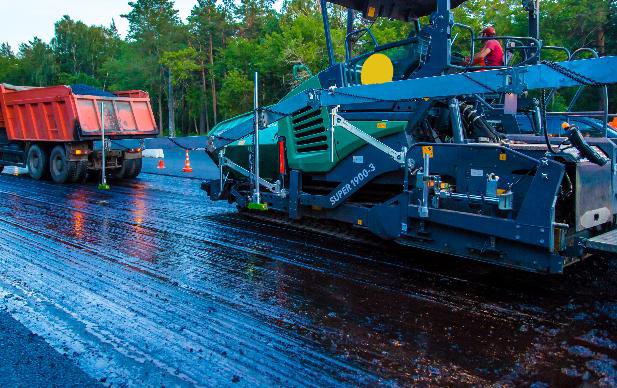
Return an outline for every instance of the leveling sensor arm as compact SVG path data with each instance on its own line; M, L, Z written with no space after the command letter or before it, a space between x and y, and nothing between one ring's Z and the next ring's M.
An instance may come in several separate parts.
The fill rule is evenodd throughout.
M555 63L549 62L533 65L477 72L454 74L390 82L376 85L364 85L327 89L309 89L304 92L262 109L262 128L294 113L305 107L334 106L346 106L371 102L388 101L393 102L410 101L424 98L437 99L448 99L461 96L467 96L490 93L507 93L520 94L528 90L541 89L556 89L583 85L598 86L617 83L617 57L605 57ZM208 151L213 153L234 142L252 133L254 128L253 121L247 118L209 138Z

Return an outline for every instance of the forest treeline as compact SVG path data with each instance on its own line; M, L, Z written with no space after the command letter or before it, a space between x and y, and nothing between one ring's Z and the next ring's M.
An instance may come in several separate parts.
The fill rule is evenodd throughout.
M182 134L205 133L220 121L252 109L253 72L260 72L261 100L265 103L272 103L287 93L297 82L292 75L292 66L303 63L314 73L328 65L319 5L317 0L286 0L278 10L274 0L196 0L188 20L181 20L172 0L136 0L129 3L131 11L121 17L128 19L129 31L125 38L120 36L112 20L108 26L90 26L66 16L55 23L55 35L49 43L36 37L14 48L5 43L0 45L0 82L23 85L43 86L57 84L88 84L109 90L143 89L150 93L156 118L161 128L168 129L169 106L173 106L175 125ZM617 53L617 0L542 0L542 34L545 44L572 48L592 47L602 55ZM470 25L477 31L488 25L494 25L500 35L527 35L527 16L519 0L470 0L456 11L456 21ZM385 43L404 37L410 27L400 22L379 19L372 27L378 42ZM337 59L343 59L346 11L333 5L330 12ZM358 28L369 23L358 17L355 23ZM565 103L557 98L554 107L558 109ZM459 48L465 40L461 35L456 42ZM589 95L587 105L594 105L594 98ZM170 73L172 84L170 95L168 85ZM611 108L616 111L617 105L611 100Z

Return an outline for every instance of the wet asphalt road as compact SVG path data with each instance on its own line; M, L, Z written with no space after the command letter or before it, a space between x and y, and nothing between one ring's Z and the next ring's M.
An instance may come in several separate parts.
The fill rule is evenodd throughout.
M144 174L134 181L114 183L110 192L98 192L94 184L62 186L4 173L0 177L0 308L92 378L106 385L150 386L169 385L283 385L287 386L475 384L594 385L617 386L617 263L595 258L574 267L565 276L551 277L525 274L394 247L356 244L321 235L241 217L230 204L210 202L199 189L199 180ZM66 383L79 384L78 377L68 377Z
M99 385L75 365L66 354L62 355L54 349L39 336L33 333L13 318L4 310L0 310L0 387L17 387L21 386L36 387L65 386L68 381L73 385L83 387L93 387Z

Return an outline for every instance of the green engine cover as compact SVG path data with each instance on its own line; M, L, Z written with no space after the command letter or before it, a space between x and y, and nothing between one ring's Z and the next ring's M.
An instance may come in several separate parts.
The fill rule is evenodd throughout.
M270 180L276 180L278 176L279 157L278 152L278 137L284 137L286 141L286 151L287 163L290 169L298 170L308 173L322 173L330 171L342 160L367 143L341 127L334 127L334 151L332 147L331 116L328 108L320 108L316 109L306 108L290 116L285 118L263 130L260 135L260 168L261 176ZM407 121L357 121L352 124L373 137L379 138L404 131ZM249 170L249 156L253 148L253 134L246 137L227 146L225 153L227 157ZM310 78L297 87L284 98L288 98L310 88L321 88L319 78L315 76ZM252 113L248 113L221 123L214 128L214 133L236 125L241 122L252 119Z
M274 181L278 178L278 126L275 124L263 129L260 133L260 174L263 178ZM253 134L227 146L225 152L225 156L246 169L250 171L249 161L250 155L253 151Z
M306 109L298 112L292 116L279 121L279 135L284 136L287 141L287 153L289 168L309 172L321 173L329 171L341 161L366 144L366 142L341 127L334 127L334 152L332 148L331 116L327 108L314 110ZM407 121L351 121L352 124L364 132L374 137L378 138L404 131Z

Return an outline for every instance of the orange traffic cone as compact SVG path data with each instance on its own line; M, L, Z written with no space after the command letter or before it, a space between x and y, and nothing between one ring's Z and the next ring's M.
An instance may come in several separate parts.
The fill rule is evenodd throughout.
M190 163L189 155L189 151L187 148L186 153L184 168L181 170L186 173L190 173L194 171L193 170Z
M160 159L157 166L157 169L164 169L166 168L165 164L164 159Z
M615 129L617 129L617 117L614 117L612 121L608 124L611 126Z

